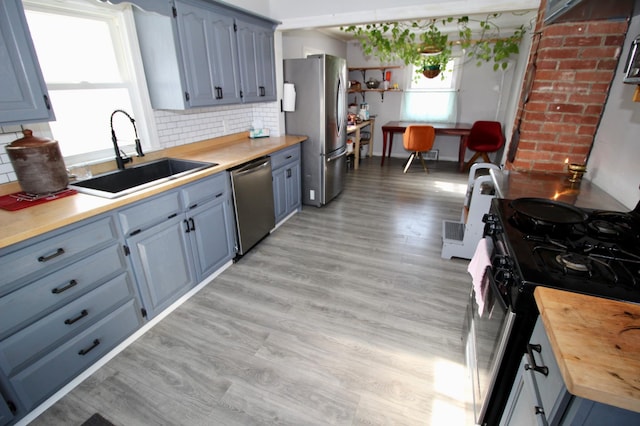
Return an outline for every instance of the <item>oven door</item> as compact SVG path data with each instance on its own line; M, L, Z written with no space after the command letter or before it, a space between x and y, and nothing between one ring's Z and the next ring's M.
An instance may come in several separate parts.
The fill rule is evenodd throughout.
M466 338L465 347L467 367L471 376L472 384L475 422L482 425L491 393L496 381L496 376L504 355L505 350L515 319L515 314L509 307L499 292L491 269L489 267L484 277L487 290L484 302L484 311L480 317L474 291L472 290L470 296L466 314L465 328Z

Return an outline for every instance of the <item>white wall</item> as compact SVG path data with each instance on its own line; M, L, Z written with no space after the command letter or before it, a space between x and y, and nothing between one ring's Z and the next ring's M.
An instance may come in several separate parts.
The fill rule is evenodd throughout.
M596 134L594 143L587 166L587 173L585 177L607 192L630 209L636 206L640 198L640 103L631 101L637 85L623 83L623 71L631 43L640 33L640 18L639 9L640 1L636 1L636 14L631 21L621 58L608 98L600 125Z
M346 43L328 36L318 31L308 30L298 30L294 31L287 31L282 38L282 43L283 59L300 58L304 58L309 54L324 53L343 58L347 58L347 52Z
M491 65L476 66L475 61L464 65L461 77L458 106L458 121L472 124L475 120L493 120L501 122L504 128L511 127L511 123L506 123L506 119L514 120L506 106L513 104L512 98L519 96L519 90L514 90L512 83L515 70L525 68L521 66L510 66L507 71L494 72ZM378 93L365 92L366 101L369 105L370 114L376 115L376 128L374 132L374 155L381 155L383 146L381 126L390 121L399 120L403 99L403 93L386 92L383 100ZM450 136L437 136L433 149L439 149L439 156L441 160L457 161L460 137ZM364 56L359 44L352 42L348 44L348 67L369 67L380 66L379 62L374 58ZM405 87L408 79L412 78L404 67L392 70L392 83L398 82L401 88ZM408 155L402 145L400 135L395 135L391 156L404 157ZM362 101L362 96L351 94L348 101L358 104ZM526 63L528 56L528 49L523 49L523 53L519 56L518 60ZM350 79L362 80L362 75L358 72L351 72ZM367 74L367 80L370 76L380 80L381 76L370 70ZM469 151L466 155L466 160L472 156L473 152Z

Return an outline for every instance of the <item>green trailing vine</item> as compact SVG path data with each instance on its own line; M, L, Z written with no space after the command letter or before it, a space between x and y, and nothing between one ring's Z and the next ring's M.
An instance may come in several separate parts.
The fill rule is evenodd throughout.
M389 22L341 27L342 31L352 33L359 42L365 55L377 57L382 63L390 63L400 60L406 65L415 65L418 72L434 68L444 69L451 57L453 46L457 45L466 50L466 55L469 60L475 60L477 65L493 62L493 70L506 69L510 58L519 53L519 45L526 31L523 25L516 29L511 35L504 37L494 21L500 14L489 14L485 20L479 22L480 30L476 40L469 26L470 21L468 15L456 19L452 17L404 22ZM456 23L459 40L450 41L447 33L443 33L440 28Z

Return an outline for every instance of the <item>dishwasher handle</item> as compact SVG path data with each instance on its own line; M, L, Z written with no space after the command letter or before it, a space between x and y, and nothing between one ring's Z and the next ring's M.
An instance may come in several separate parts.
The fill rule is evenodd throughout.
M253 173L263 168L270 166L270 158L265 158L267 159L262 159L248 163L232 171L233 176L241 176L247 174Z

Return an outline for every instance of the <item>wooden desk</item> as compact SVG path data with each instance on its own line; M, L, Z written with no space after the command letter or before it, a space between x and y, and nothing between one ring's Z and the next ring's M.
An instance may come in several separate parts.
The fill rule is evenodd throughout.
M394 133L403 133L408 125L433 125L436 135L445 135L460 136L459 153L458 152L459 171L463 172L464 166L464 160L467 144L469 133L470 135L471 124L465 123L439 123L417 122L391 121L382 126L383 138L383 149L382 153L381 166L384 165L385 156L390 157L392 149L393 139ZM389 143L387 152L387 140Z
M368 156L372 158L373 150L373 137L374 133L375 119L371 118L370 120L363 121L355 125L347 126L347 135L354 133L354 138L354 170L357 170L359 166L360 153L361 137L361 129L365 127L370 126L370 138L368 142Z

